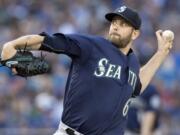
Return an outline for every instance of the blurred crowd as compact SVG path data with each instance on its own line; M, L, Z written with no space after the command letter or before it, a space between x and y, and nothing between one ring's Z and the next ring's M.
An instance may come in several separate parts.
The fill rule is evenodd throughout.
M160 110L161 123L159 128L163 133L163 135L180 135L180 69L180 45L177 43L180 43L180 17L180 1L178 0L125 0L44 0L0 0L0 28L1 34L0 38L1 48L4 43L23 35L40 33L44 31L50 34L58 32L67 33L82 33L106 36L110 24L104 19L104 14L124 4L136 9L139 12L142 19L141 37L135 42L134 48L139 58L142 65L146 63L149 58L154 54L157 48L157 43L155 35L155 31L159 29L170 29L174 31L175 35L175 40L171 55L167 59L163 64L152 81L152 82L159 90L162 104ZM25 78L13 76L10 70L4 67L0 67L0 133L4 132L4 134L11 135L32 134L30 135L41 134L49 134L55 131L59 123L63 107L63 96L71 59L64 55L58 55L47 53L43 53L53 66L53 70L50 74L35 76L36 77ZM40 130L41 133L33 133L33 128L45 130ZM27 129L31 129L31 133L27 130L20 131L20 129ZM40 55L39 52L33 52L37 55ZM49 129L48 131L44 129Z

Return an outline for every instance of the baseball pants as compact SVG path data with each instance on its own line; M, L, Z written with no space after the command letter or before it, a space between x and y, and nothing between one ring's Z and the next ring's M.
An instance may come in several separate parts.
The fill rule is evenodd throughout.
M59 126L58 130L52 135L84 135L80 133L70 127L65 124L61 122L59 125Z

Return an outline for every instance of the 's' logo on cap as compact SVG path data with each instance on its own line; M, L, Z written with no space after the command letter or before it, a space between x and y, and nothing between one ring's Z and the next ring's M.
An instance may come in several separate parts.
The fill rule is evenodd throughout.
M120 13L125 11L127 7L125 6L123 6L119 8L118 11L119 13L120 11Z

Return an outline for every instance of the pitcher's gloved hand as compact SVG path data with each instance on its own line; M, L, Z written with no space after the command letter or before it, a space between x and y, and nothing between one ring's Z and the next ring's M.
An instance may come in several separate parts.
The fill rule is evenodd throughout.
M35 75L42 74L50 72L51 68L49 63L42 57L36 57L31 53L33 52L27 51L17 51L17 53L11 58L6 60L2 60L1 63L4 66L6 66L12 69L15 69L17 73L17 75L24 77L33 76Z

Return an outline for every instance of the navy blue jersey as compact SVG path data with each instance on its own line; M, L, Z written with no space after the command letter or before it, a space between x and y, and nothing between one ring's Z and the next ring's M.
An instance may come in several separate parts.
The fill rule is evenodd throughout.
M154 123L154 128L152 129L156 129L158 126L158 119L160 103L160 96L158 92L154 86L150 85L149 85L143 93L137 98L133 100L132 100L128 114L128 116L127 129L133 132L139 133L140 132L142 116L143 116L143 113L150 112L154 112L156 116L156 119Z
M52 36L42 33L41 35L46 36L41 46L40 50L58 53L62 53L66 54L72 58L72 62L67 82L64 99L64 109L62 117L62 122L75 129L79 132L88 135L119 135L123 134L125 126L128 101L131 96L135 96L140 93L141 85L138 75L140 66L138 60L131 49L126 57L117 47L107 40L101 37L94 36L78 35L74 34L70 35L66 35L58 33Z

